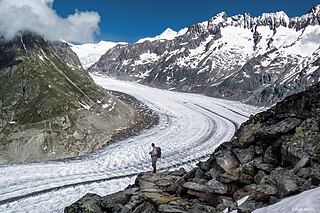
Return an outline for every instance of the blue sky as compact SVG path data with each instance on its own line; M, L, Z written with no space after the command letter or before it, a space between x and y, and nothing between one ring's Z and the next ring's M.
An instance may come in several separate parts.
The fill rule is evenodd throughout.
M66 17L70 14L74 14L75 10L82 11L94 11L98 12L101 18L100 25L100 33L96 38L97 41L101 40L118 41L135 42L140 38L154 36L159 34L169 27L177 31L192 24L204 21L218 13L224 11L230 16L247 12L254 16L258 16L265 12L285 11L289 17L300 16L306 13L315 5L320 3L320 0L55 0L53 6L59 16Z

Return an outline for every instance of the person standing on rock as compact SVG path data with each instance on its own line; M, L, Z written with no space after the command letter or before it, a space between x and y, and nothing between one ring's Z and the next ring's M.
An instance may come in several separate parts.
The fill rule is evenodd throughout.
M158 152L157 148L154 143L150 144L152 145L152 151L149 153L151 156L152 161L153 173L156 173L156 165L158 156Z

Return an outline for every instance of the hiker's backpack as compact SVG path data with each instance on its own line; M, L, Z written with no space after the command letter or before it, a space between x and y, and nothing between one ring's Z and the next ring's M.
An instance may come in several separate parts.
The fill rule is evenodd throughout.
M157 158L160 158L161 156L161 148L160 147L156 147L157 151Z

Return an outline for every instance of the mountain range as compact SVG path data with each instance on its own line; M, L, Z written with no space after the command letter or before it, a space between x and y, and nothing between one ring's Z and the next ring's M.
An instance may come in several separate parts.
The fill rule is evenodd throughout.
M303 16L290 18L283 12L265 13L258 17L254 17L249 14L236 15L229 17L223 12L218 14L206 21L192 25L178 32L168 29L160 35L153 38L141 39L137 42L132 44L119 44L109 49L98 61L88 68L88 72L97 72L120 79L133 80L143 84L155 87L177 91L201 93L205 95L243 101L247 103L262 106L271 105L289 95L298 92L319 81L320 69L320 46L319 42L320 32L320 5L317 5Z

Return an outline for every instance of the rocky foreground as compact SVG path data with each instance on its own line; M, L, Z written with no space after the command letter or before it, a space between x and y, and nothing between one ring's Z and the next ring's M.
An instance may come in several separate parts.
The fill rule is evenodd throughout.
M129 186L125 190L103 197L89 193L75 203L65 208L65 213L78 212L196 212L218 212L226 209L230 211L235 210L239 212L251 212L256 209L273 204L284 198L320 186L320 180L320 83L306 91L289 97L282 102L264 112L252 117L239 128L235 135L235 139L219 146L207 161L199 163L197 167L187 173L182 168L172 172L166 172L159 174L146 173L138 175L134 184ZM247 196L246 201L238 205L237 201Z

